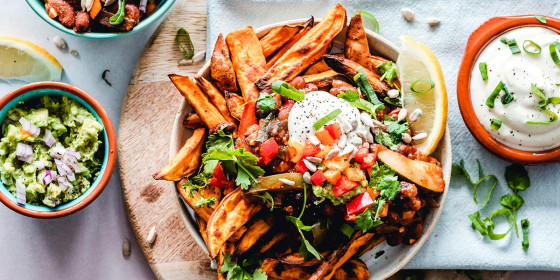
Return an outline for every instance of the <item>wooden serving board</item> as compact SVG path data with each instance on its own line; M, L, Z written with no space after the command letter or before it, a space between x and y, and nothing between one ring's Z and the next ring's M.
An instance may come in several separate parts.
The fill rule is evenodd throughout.
M169 147L174 118L183 98L168 79L167 74L174 73L192 76L201 68L203 62L187 66L179 66L178 62L183 57L174 40L177 30L182 27L187 29L195 46L196 52L204 50L206 45L206 0L178 0L177 5L151 39L138 62L135 72L131 80L122 108L119 126L118 151L118 159L123 197L129 220L142 251L157 278L169 280L182 279L192 280L205 279L216 279L214 269L210 268L209 258L197 245L187 229L180 212L177 197L173 183L153 180L152 175L169 161ZM464 275L460 275L453 271L421 271L426 279L469 279ZM507 279L509 274L505 272L483 272L484 279ZM152 226L156 227L157 238L152 245L145 241ZM394 279L402 279L411 272L401 272Z

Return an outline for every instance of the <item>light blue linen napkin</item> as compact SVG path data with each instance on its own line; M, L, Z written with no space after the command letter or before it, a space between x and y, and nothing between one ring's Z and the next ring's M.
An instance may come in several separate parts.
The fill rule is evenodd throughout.
M465 159L468 168L474 175L476 171L475 159L479 158L487 174L496 174L500 180L488 206L482 208L475 205L472 198L472 189L462 178L453 178L443 213L430 239L406 267L410 269L479 269L502 270L560 270L560 210L560 170L558 165L528 167L532 186L522 194L526 203L517 214L518 220L525 218L530 219L530 248L525 252L521 246L521 239L512 234L499 241L490 241L472 229L467 215L479 210L484 218L494 210L500 208L499 201L501 196L510 192L503 178L504 170L509 163L498 158L487 151L474 139L466 128L460 115L457 103L456 90L457 74L467 40L471 32L491 17L507 15L530 14L558 15L558 1L487 1L481 0L465 1L428 0L420 1L342 1L350 17L358 9L365 10L375 15L380 25L380 34L398 45L400 35L410 35L416 40L424 43L434 51L442 66L447 86L449 101L448 123L451 133L454 160ZM249 25L256 28L264 25L289 19L306 18L311 15L320 18L339 1L320 0L208 0L208 41L207 50L211 51L219 32L225 33ZM415 20L410 23L403 19L400 10L407 7L416 12ZM427 17L438 17L442 23L436 27L430 27L426 22Z

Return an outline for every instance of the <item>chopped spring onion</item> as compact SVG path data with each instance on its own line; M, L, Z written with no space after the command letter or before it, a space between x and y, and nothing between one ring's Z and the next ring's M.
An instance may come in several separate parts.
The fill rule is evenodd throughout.
M113 25L118 25L122 23L124 19L125 15L125 8L126 0L118 1L119 7L116 13L110 18L110 24Z
M560 104L560 97L550 97L547 102L550 104Z
M362 10L361 13L361 15L363 23L364 28L368 29L376 33L379 33L379 24L375 17L370 13Z
M314 126L315 130L318 130L330 121L334 119L342 112L340 108L337 108L337 109L331 112L317 121L318 122L315 122L313 126Z
M541 122L543 121L528 121L525 123L532 124L551 124L556 122L558 118L557 114L554 112L546 108L546 106L550 103L555 104L559 104L560 102L560 98L558 97L552 97L548 99L546 97L544 93L537 86L532 83L531 84L531 92L538 96L542 99L539 103L539 107L547 114L551 117L549 121Z
M557 114L552 111L548 109L544 108L543 111L549 115L550 115L550 120L548 121L526 121L527 124L551 124L555 123L558 119L558 118Z
M475 229L479 231L481 235L485 236L488 235L488 232L486 227L484 223L480 218L480 214L479 211L476 212L468 215L468 218L471 220L473 229Z
M539 107L543 109L545 108L548 103L548 101L545 95L535 84L531 83L531 92L538 96L542 99L539 103Z
M297 89L286 82L280 80L276 80L271 86L271 89L276 93L296 101L301 101L305 98L305 94L304 92Z
M501 128L502 122L501 120L494 118L492 118L490 122L490 127L495 130L499 130Z
M504 105L506 105L510 103L514 100L514 98L513 94L509 91L508 87L504 84L504 88L503 89L505 93L501 98L501 103Z
M525 40L522 45L525 52L531 55L537 55L541 53L541 46L531 40ZM529 47L533 47L534 49L535 50L526 49Z
M500 41L505 44L508 45L512 54L517 54L521 52L521 51L519 48L515 39L509 39L504 36L500 38Z
M479 64L479 69L483 80L486 81L488 80L487 68L487 64L486 62L482 62L480 63Z
M194 46L187 30L183 28L179 28L176 34L175 39L181 50L184 54L186 59L192 59L194 55Z
M521 220L521 225L523 234L523 238L522 245L523 249L527 250L529 247L529 239L528 241L529 233L529 227L530 223L529 223L528 219L525 219Z
M504 89L505 85L503 81L500 81L499 83L494 90L490 95L486 101L486 105L491 108L494 108L494 101L501 91Z
M111 70L107 69L105 70L104 70L102 74L102 78L107 85L112 86L112 84L108 81L106 76L110 71Z
M503 208L504 209L499 209L494 211L489 217L484 219L484 224L486 225L488 232L488 237L492 240L498 240L502 239L510 232L514 225L516 223L515 218L512 213L509 209ZM507 218L509 224L509 228L506 232L499 234L494 233L494 229L495 225L492 219L497 216L503 216Z
M358 67L357 70L358 74L353 77L355 78L353 78L355 82L359 87L366 95L368 97L369 101L375 105L382 104L382 103L377 97L377 95L371 84L368 79L363 68L364 67ZM384 109L384 107L383 107L377 109Z
M420 79L418 80L417 80L411 84L410 89L414 94L421 95L428 93L429 91L435 87L435 83L430 79Z
M549 49L551 57L553 61L556 65L560 65L560 59L558 56L557 50L560 50L560 43L558 42L554 42L549 45Z
M546 24L546 17L544 16L538 15L533 16L542 23L545 24Z

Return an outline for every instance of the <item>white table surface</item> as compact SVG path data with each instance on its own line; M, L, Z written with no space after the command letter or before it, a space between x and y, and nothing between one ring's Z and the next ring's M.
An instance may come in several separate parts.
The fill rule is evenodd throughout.
M41 220L24 217L0 205L0 279L154 279L153 275L137 244L127 219L120 189L120 182L117 169L106 189L93 203L83 210L68 217L52 220ZM96 41L79 39L63 33L48 25L35 15L23 0L3 0L3 6L0 10L0 35L11 35L26 39L42 46L58 59L65 69L63 81L73 84L87 91L102 104L107 111L117 132L122 102L136 61L155 26L119 40ZM513 279L560 279L560 273L550 272L533 272L528 271L515 273ZM78 50L79 56L75 57L64 51L58 50L51 41L55 34L63 37L71 48ZM130 257L122 257L122 243L125 236L132 242L132 253ZM23 84L0 82L0 97ZM101 79L101 74L106 68L111 70L107 78L112 82L112 87L107 86Z

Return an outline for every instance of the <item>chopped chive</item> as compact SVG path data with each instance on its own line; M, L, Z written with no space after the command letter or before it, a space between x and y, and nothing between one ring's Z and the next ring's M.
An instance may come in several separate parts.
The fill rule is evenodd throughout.
M560 104L560 97L552 97L548 98L548 103L551 104Z
M271 85L271 89L276 93L278 94L294 100L297 101L301 101L305 98L305 93L302 91L297 90L297 89L286 82L280 80L277 80Z
M551 57L553 61L556 65L560 65L560 59L558 56L557 50L560 50L560 43L556 42L554 42L550 44L549 49Z
M542 23L545 24L546 24L546 17L544 16L538 15L533 16Z
M502 122L501 120L494 118L492 119L491 119L490 123L490 127L495 130L499 130L501 128Z
M368 79L363 67L358 67L357 70L358 74L356 74L353 78L355 82L359 87L366 95L371 103L375 104L373 105L383 104L378 98L375 91L372 86Z
M500 41L505 44L508 45L512 54L517 54L521 52L521 51L519 48L515 39L509 39L504 36L500 38Z
M500 81L494 90L491 94L486 101L486 105L491 108L494 108L494 101L499 94L503 89L505 86L506 85L502 82L504 81Z
M545 108L548 103L548 101L545 95L535 84L531 83L531 92L538 96L542 99L539 103L539 107L543 109Z
M525 52L531 55L537 55L541 53L541 46L531 40L525 40L523 43L523 48ZM535 49L535 51L528 50L527 47L531 47L532 45ZM528 46L527 44L528 42Z
M421 79L417 80L411 84L410 89L412 92L418 95L422 95L427 93L432 89L435 87L435 83L430 79ZM420 89L417 89L416 84L420 83L419 85ZM426 83L430 84L428 88Z
M551 124L555 123L558 119L558 118L557 114L550 110L545 108L546 109L543 109L544 112L551 116L550 120L548 121L526 121L527 124Z
M315 130L318 130L330 121L334 119L342 112L340 108L337 108L337 109L331 112L317 121L318 122L315 122L313 126L314 126Z
M522 221L521 219L521 224L523 235L522 247L525 251L526 250L529 248L529 239L528 241L529 235L529 227L530 223L529 223L528 219L523 219Z
M514 97L512 93L511 93L506 85L504 85L503 89L505 93L502 97L501 100L502 104L505 105L509 104L510 103L514 100Z
M179 28L176 34L175 39L175 40L182 52L183 52L186 59L190 59L194 56L194 52L195 52L193 43L187 30L183 28Z
M488 80L487 69L487 64L486 62L482 62L480 63L479 64L479 69L483 80L486 81Z

